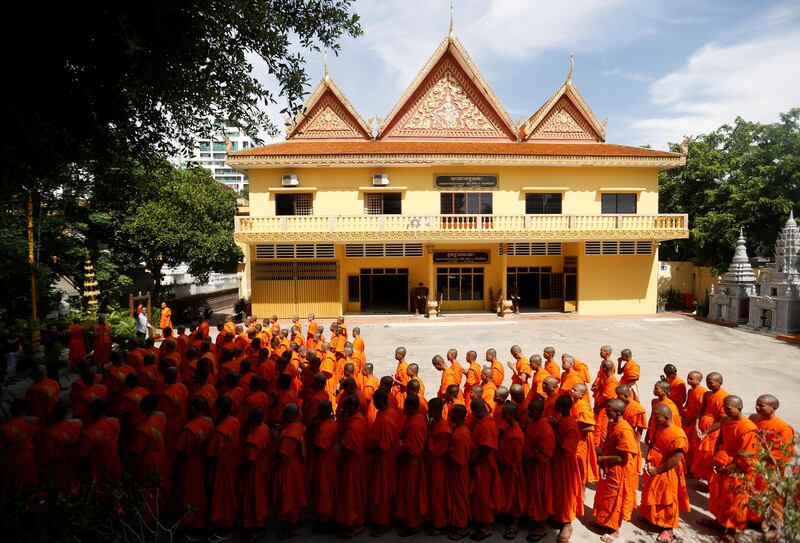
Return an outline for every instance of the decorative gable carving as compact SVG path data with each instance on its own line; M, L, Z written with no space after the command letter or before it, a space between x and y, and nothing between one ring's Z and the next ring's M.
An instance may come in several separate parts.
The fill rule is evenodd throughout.
M582 115L566 96L562 96L530 135L528 140L579 140L600 141L600 137L592 127L590 122Z
M371 138L329 89L310 110L293 132L292 139L371 139Z
M381 139L402 138L456 138L509 140L513 137L504 127L503 123L472 82L448 53L423 82L407 103L405 111L401 110L398 120L390 125L382 134Z

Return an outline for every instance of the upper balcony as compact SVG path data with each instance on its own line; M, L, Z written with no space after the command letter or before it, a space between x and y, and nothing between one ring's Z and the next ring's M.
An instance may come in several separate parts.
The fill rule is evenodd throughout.
M327 216L309 215L303 216L235 217L235 240L241 242L304 242L429 241L489 241L538 240L561 241L606 240L662 240L688 238L688 216L684 214L669 214L647 215L642 214L560 215L439 215L333 215Z

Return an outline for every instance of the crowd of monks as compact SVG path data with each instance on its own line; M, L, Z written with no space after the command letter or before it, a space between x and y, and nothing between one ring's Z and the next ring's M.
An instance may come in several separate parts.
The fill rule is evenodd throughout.
M753 416L745 417L741 399L725 391L721 374L691 371L684 382L670 363L652 390L652 400L640 390L640 368L627 348L615 360L610 346L602 346L594 379L586 363L549 347L527 358L515 344L505 365L491 348L480 362L475 351L466 352L462 363L455 348L431 361L442 377L428 395L416 363L407 361L405 347L395 349L395 374L376 378L358 328L349 331L342 317L324 331L311 314L305 324L296 318L284 329L276 317L236 325L229 319L212 342L208 323L164 330L164 341L134 340L121 351L103 349L100 359L87 364L85 349L69 353L78 374L64 402L59 382L49 379L43 367L36 368L26 396L11 403L11 418L0 424L0 482L5 496L46 486L61 491L131 473L145 489L148 516L177 515L187 540L229 540L239 528L245 541L262 537L270 516L276 518L279 539L300 534L301 515L308 509L316 532L336 531L345 539L369 529L372 535L385 534L396 521L400 537L418 533L479 540L489 537L496 521L504 524L503 538L515 539L522 523L530 527L527 541L540 541L555 523L560 543L570 540L573 519L583 514L585 488L594 485L593 521L604 542L613 541L635 512L658 533L659 543L673 542L681 513L690 510L685 478L691 474L709 494L710 517L704 523L719 530L723 541L730 541L758 516L748 510L748 487L739 475L751 473L761 431L777 462L787 462L785 452L793 441L793 429L775 415L779 401L771 395L759 396Z

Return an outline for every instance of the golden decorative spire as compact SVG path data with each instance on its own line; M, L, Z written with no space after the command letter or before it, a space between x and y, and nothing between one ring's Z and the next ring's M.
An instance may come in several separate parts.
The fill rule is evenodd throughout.
M571 81L574 69L574 55L571 51L570 56L570 69L567 76L566 83L571 83Z
M450 2L450 14L449 33L449 37L451 40L454 36L453 25L453 21L454 1L452 0Z

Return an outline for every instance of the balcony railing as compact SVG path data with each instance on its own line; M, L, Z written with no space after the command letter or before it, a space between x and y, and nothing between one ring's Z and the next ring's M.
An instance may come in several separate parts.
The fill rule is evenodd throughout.
M279 239L282 233L289 240L298 234L331 233L355 239L361 234L370 239L378 239L380 234L386 234L385 239L418 239L428 233L435 233L439 237L469 239L471 232L476 238L488 239L494 234L503 237L523 238L529 235L535 238L547 238L546 233L577 239L585 237L592 239L592 233L598 234L595 239L629 238L635 233L646 239L670 239L688 236L688 219L686 214L631 215L626 214L575 215L363 215L235 217L235 231L240 241L255 241L262 233L264 239Z

